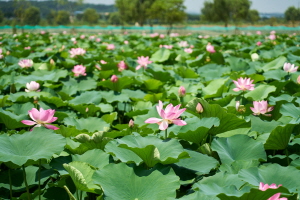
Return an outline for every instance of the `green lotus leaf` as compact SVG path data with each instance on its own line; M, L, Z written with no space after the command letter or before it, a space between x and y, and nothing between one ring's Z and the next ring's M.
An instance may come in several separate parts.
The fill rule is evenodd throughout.
M175 71L176 73L177 74L183 78L198 78L199 76L193 69L188 67L181 66L176 68L178 69Z
M100 91L99 94L102 95L103 99L105 99L107 103L110 103L118 101L119 102L130 102L129 96L125 93L116 93L113 91Z
M63 164L64 168L68 171L77 189L80 190L88 192L96 193L99 191L98 186L96 186L93 182L93 181L92 177L95 171L95 170L92 169L90 165L84 162L78 161L74 161L68 164Z
M219 163L215 158L193 151L189 150L184 150L189 154L190 158L182 159L180 159L178 163L176 163L177 166L186 168L197 172L197 174L208 174L212 169L216 168Z
M248 192L239 197L227 195L223 193L216 196L221 200L258 200L264 200L268 199L272 196L277 193L284 193L284 194L288 193L288 190L283 187L279 187L278 189L269 189L265 191L262 191L258 189L253 188ZM289 194L288 196L290 196Z
M248 136L244 135L234 135L234 136L227 138L222 138L214 139L211 146L212 150L217 151L222 162L226 164L230 164L235 161L243 160L247 161L248 160L265 160L267 159L265 150L262 143L254 140Z
M286 58L286 57L281 56L272 61L266 64L262 67L263 71L266 71L264 72L276 69L282 68L287 59Z
M287 146L290 140L291 135L294 127L296 125L288 124L284 126L279 126L274 129L271 133L264 146L267 151L268 149L277 150L286 149Z
M16 76L15 78L15 82L18 83L25 85L30 82L33 81L50 81L57 82L60 78L64 78L66 77L68 73L67 70L55 69L51 71L39 70L32 72L31 75L25 76Z
M114 157L115 155L115 160L119 160L124 163L135 163L138 165L144 161L137 155L137 154L130 150L124 148L118 147L119 144L115 141L117 140L113 140L106 144L105 148L105 152L112 154Z
M224 172L220 172L212 176L203 178L202 180L198 182L193 185L193 189L197 189L206 195L217 195L223 193L224 193L231 196L240 196L246 192L249 192L250 188L249 187L245 187L241 188L241 187L245 182L241 180L238 176L238 174L229 174Z
M29 160L33 160L36 161L43 158L48 159L52 157L54 153L60 153L63 149L66 143L65 138L62 136L57 134L52 130L41 127L39 128L34 128L33 131L23 133L22 135L16 134L11 136L5 135L0 135L0 160L3 162L8 162L10 161L20 166L24 164Z
M72 155L72 160L75 161L81 161L87 163L92 166L99 169L102 169L104 166L109 164L109 154L106 153L99 149L92 149L94 150L90 150L81 155L75 154L76 155Z
M102 81L98 83L98 86L104 86L112 90L120 92L123 89L128 87L134 82L132 78L126 77L121 77L120 79L119 77L117 82L113 82L110 80Z
M147 89L153 91L155 91L159 89L164 84L160 81L155 79L149 79L144 82L144 83Z
M152 55L150 60L152 60L154 62L163 62L168 60L171 54L170 50L163 48L162 48L158 50Z
M96 171L93 177L95 184L99 184L103 188L104 194L107 200L126 199L130 199L135 200L139 199L144 200L159 200L176 197L176 190L180 187L179 178L175 174L170 168L165 169L163 173L157 170L150 172L149 171L143 172L148 175L138 175L136 171L132 168L123 163L118 164L110 164L106 166L102 169ZM109 175L109 178L106 176Z
M117 140L118 144L119 142L119 147L127 149L132 151L138 155L146 164L149 167L153 167L156 163L169 164L177 162L181 159L188 158L188 153L184 151L183 147L180 144L177 140L173 139L167 140L168 141L163 141L154 136L147 136L145 137L129 135Z
M194 193L187 195L186 195L178 199L181 200L193 200L197 199L201 200L199 199L204 200L220 200L219 198L214 195L208 195L204 194L200 191L195 191Z
M80 95L69 101L70 104L78 105L81 104L98 104L100 103L102 98L100 94L98 93L100 92L94 91L85 91L87 92L82 92Z
M300 189L300 187L298 183L299 181L300 175L300 171L296 168L292 166L290 166L284 167L277 164L269 164L267 165L263 165L258 168L257 167L253 167L248 169L244 169L240 170L239 175L240 178L245 181L255 186L259 186L260 182L267 184L271 185L270 184L274 183L277 185L282 184L282 186L286 188L291 192L295 192Z
M271 121L264 121L259 118L260 117L254 116L250 116L251 122L251 129L252 131L256 131L260 133L269 133L278 126L283 124L281 122L273 120Z
M24 181L23 174L23 170L21 169L20 169L11 170L12 189L18 191L25 191L26 186ZM38 184L38 174L39 168L35 166L27 166L29 167L25 167L26 177L27 182L30 187L34 187L33 186ZM0 172L0 187L5 187L8 191L10 187L9 180L9 174L8 170L6 170ZM48 178L54 174L54 170L50 169L45 169L41 170L41 183L43 184Z
M74 126L79 130L88 130L89 132L100 131L104 131L106 127L110 128L110 124L106 123L103 119L95 117L91 117L85 118L76 119L72 117L69 117L64 119L64 123L69 126Z
M177 137L193 143L199 144L207 137L209 129L214 126L219 126L220 121L219 120L219 119L215 117L205 118L200 119L196 117L192 117L194 118L188 118L184 120L187 124L188 125L182 126L178 126L174 125L169 128L168 127L168 132L170 135L173 134L177 136Z
M219 118L221 124L217 127L212 127L209 131L209 133L215 135L232 130L238 129L241 128L247 128L251 125L244 120L239 118L235 115L230 113L227 113L224 108L223 109L220 105L214 104L210 104L204 100L200 99L195 99L191 101L186 105L186 107L188 112L192 112L193 114L197 115L201 118L206 118L215 117ZM196 107L199 102L202 105L203 109L203 113L197 114Z
M275 86L265 85L259 85L257 88L256 86L254 90L249 92L245 94L245 97L248 98L252 99L254 101L258 101L263 100L267 98L269 94L275 91L276 91L276 87Z

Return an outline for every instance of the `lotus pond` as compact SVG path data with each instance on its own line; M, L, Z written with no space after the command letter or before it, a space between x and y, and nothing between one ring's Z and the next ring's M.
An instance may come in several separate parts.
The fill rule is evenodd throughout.
M125 34L121 35L105 34L75 34L42 32L37 34L25 33L16 35L0 34L0 167L0 199L29 200L49 199L54 200L169 200L173 199L188 200L270 200L299 199L300 185L300 79L297 67L300 63L300 37L295 34L282 34L222 35L213 37L197 35Z

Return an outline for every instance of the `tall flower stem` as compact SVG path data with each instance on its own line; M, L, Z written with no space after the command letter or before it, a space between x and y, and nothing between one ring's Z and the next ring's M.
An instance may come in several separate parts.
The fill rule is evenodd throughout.
M24 165L22 165L23 172L23 176L25 184L26 187L28 200L32 199L31 198L30 196L32 196L30 194L28 185L26 177L26 173Z
M11 170L9 167L8 172L9 179L10 189L10 199L12 200L13 196L12 195L12 185L11 174Z
M286 147L285 152L286 156L288 165L290 165L289 156L289 154L287 149Z
M39 200L41 200L41 159L39 159L39 167L38 180L39 180L38 184L39 196Z
M167 129L165 129L165 139L169 138L168 137Z

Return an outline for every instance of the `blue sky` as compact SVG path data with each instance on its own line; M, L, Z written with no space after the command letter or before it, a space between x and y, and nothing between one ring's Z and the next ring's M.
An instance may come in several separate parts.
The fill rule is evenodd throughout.
M300 0L252 0L252 4L251 8L254 9L258 10L260 12L264 12L268 13L275 12L284 13L284 12L289 6L293 6L298 7L299 4L300 6ZM185 0L185 4L187 8L187 12L198 13L200 13L200 9L202 8L203 2L206 0ZM107 4L114 4L115 0L83 0L87 3Z

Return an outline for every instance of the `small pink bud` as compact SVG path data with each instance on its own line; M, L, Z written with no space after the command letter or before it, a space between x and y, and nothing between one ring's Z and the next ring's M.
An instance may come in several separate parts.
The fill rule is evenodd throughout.
M117 82L118 81L118 77L116 75L112 75L111 80L113 82Z
M86 106L85 112L88 112L89 110L88 106L87 108Z
M55 62L52 58L50 61L50 65L55 65Z
M129 122L128 126L131 128L134 127L134 121L131 119Z
M198 113L202 113L204 111L202 106L199 102L196 107L197 114Z
M182 86L180 86L178 91L179 97L181 97L185 96L186 92L185 88Z

